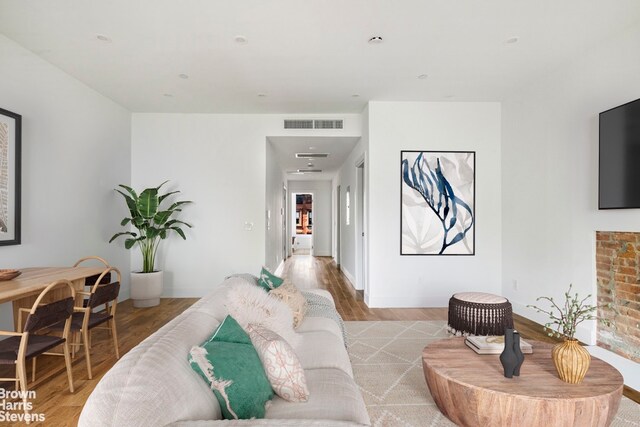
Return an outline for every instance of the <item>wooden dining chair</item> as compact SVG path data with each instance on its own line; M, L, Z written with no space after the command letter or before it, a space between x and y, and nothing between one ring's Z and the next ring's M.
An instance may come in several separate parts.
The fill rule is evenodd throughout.
M74 392L68 337L72 316L74 311L75 291L71 282L67 280L59 280L47 286L38 296L31 309L20 308L18 315L18 332L0 331L0 335L9 337L0 342L0 364L16 364L16 378L0 378L0 382L5 381L15 381L16 389L20 386L25 404L25 413L27 413L27 387L26 362L31 359L35 361L36 356L47 355L64 356L66 367L70 392ZM54 336L47 333L52 325L63 324L62 336ZM63 345L63 353L56 353L48 351L60 345ZM50 292L53 298L58 298L53 301L43 302ZM27 316L23 326L22 317L26 312ZM70 295L66 297L58 297L66 294Z
M72 267L77 267L84 263L92 261L97 261L105 266L105 268L109 268L110 266L108 262L104 259L98 256L89 256L79 259ZM100 275L96 275L85 278L85 287L92 287L97 281ZM102 277L102 283L109 283L111 278L109 274L106 276Z
M119 349L115 317L121 280L121 273L116 267L108 267L99 276L89 292L84 292L80 291L76 293L87 296L87 305L82 307L75 306L70 328L75 338L79 334L81 337L81 342L74 338L71 345L74 349L74 354L76 348L80 346L84 346L85 357L87 366L88 378L92 380L92 372L90 355L91 343L90 332L94 329L105 329L109 330L112 337L115 350L116 358L119 359ZM111 277L111 272L115 273L117 280L109 283L103 283L104 277ZM97 311L95 310L104 305L104 309ZM59 324L55 326L60 329L63 324ZM101 326L107 322L108 326Z

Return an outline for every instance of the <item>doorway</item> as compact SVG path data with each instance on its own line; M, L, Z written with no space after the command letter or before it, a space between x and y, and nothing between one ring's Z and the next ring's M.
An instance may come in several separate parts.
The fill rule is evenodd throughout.
M292 193L292 201L291 205L292 209L292 255L313 255L313 195L310 193Z

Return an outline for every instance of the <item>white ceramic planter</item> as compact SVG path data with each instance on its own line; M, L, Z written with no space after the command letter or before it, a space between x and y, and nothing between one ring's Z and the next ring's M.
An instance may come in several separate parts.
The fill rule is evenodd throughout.
M159 305L163 289L163 270L150 273L132 272L130 281L131 281L130 297L133 301L134 307L138 308L151 307Z

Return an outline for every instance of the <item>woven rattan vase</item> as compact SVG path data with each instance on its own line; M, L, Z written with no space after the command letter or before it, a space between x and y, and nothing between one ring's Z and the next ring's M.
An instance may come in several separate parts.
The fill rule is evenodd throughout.
M552 350L552 358L557 371L561 380L573 384L577 384L581 382L585 376L590 366L590 355L586 349L580 345L576 339L566 339L565 341L554 346Z

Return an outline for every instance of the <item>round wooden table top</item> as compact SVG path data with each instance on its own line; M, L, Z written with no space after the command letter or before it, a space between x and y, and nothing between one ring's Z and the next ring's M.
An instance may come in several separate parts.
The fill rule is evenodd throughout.
M487 423L494 425L545 425L608 425L617 411L623 387L623 376L609 364L592 356L590 367L582 384L570 384L560 380L551 358L552 344L528 340L533 347L533 354L526 354L519 377L505 378L498 355L479 355L464 344L464 337L439 340L429 344L423 351L423 366L426 380L435 402L444 414L459 425L482 425Z

